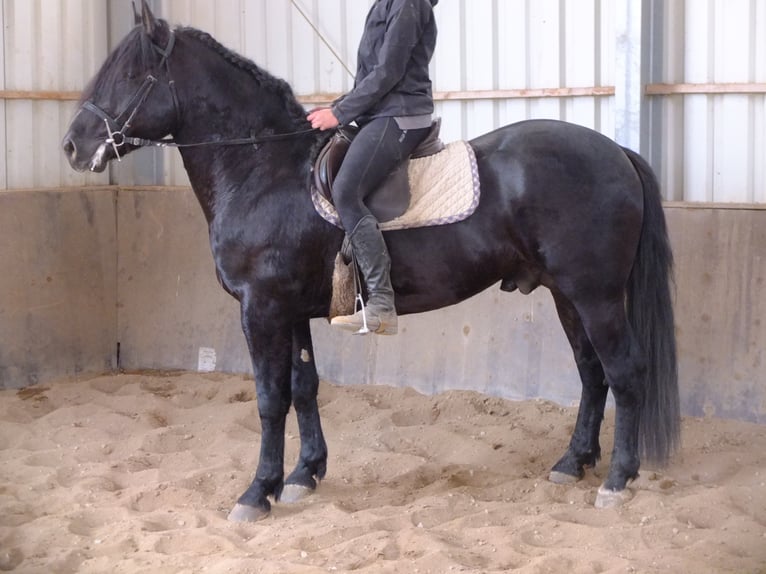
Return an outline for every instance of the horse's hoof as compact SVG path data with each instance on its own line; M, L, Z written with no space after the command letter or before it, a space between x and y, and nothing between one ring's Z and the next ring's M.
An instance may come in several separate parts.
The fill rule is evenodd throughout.
M616 491L600 486L595 502L595 507L603 509L616 508L621 506L631 500L633 496L632 492L626 488L620 491Z
M306 498L312 494L314 490L308 487L297 484L285 484L285 485L280 496L280 502L289 504L298 502Z
M236 504L227 517L227 520L234 522L255 522L264 519L269 516L270 512L262 509L250 506L239 504Z
M580 477L554 470L550 472L548 477L549 481L553 483L562 485L569 484L573 484L579 481Z

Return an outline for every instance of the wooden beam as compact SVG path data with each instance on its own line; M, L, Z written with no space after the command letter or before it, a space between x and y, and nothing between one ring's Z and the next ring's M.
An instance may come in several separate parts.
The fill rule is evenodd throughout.
M439 92L434 93L434 100L441 101L482 100L515 99L554 98L579 97L592 97L613 96L616 88L609 86L599 86L601 87L559 88L535 88L500 90L482 90Z
M558 88L542 88L494 90L444 91L434 93L434 100L439 101L501 100L506 99L562 98L573 97L594 97L613 96L616 88L609 86L600 87ZM0 90L0 99L9 100L60 101L76 101L80 99L82 93L78 91L4 90ZM329 103L340 97L340 93L319 93L299 96L298 100L304 104L316 104Z
M611 86L596 86L598 87L560 88L540 88L496 90L443 91L434 93L434 100L439 101L497 100L510 99L560 98L577 97L602 97L615 95L615 88ZM645 95L724 94L766 94L766 83L709 83L701 84L683 83L681 84L648 84L645 88ZM0 90L0 99L7 100L58 101L79 101L82 92L77 91L6 90ZM331 102L340 97L340 93L319 93L299 96L298 100L305 104L318 104Z
M728 94L766 94L766 83L683 83L679 84L648 84L645 88L646 95L681 95L698 94L705 95Z
M81 96L81 92L77 91L50 91L28 90L0 90L0 99L9 100L24 100L47 101L78 101Z
M546 98L595 97L613 96L615 92L614 86L598 86L600 87L560 88L541 88L493 90L445 91L433 93L434 101L461 101L484 100L525 99ZM298 100L305 104L325 104L333 101L342 95L338 93L334 94L327 93L323 94L314 94L299 96Z
M312 104L316 105L321 104L327 104L333 102L343 94L337 93L316 93L318 94L313 94L297 96L298 101L302 104Z

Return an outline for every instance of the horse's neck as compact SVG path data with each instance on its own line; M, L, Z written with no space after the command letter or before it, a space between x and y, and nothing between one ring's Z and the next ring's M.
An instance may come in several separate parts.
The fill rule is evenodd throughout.
M304 188L305 177L300 176L306 169L307 163L292 154L275 155L274 144L265 144L257 150L250 145L215 150L207 147L181 149L181 155L192 187L209 224L225 209L235 194L246 193L249 197L248 204L252 210L269 191L284 184L279 179L280 174L293 178L300 177L298 184L287 191L296 192Z
M279 94L268 87L261 86L251 73L232 65L209 47L190 40L190 63L186 73L178 76L176 83L183 119L173 135L180 143L189 143L246 138L275 133L285 133L306 128L304 117L298 115L294 101L280 101ZM190 147L180 149L184 164L193 188L209 221L214 217L217 205L226 200L220 196L240 188L247 182L249 187L253 187L252 174L258 165L276 162L281 170L290 169L285 163L295 162L293 173L305 163L302 152L296 153L294 149L278 158L272 157L278 146L268 143L256 146L246 145ZM308 142L296 140L293 144L306 146ZM267 184L268 178L264 178L262 185Z

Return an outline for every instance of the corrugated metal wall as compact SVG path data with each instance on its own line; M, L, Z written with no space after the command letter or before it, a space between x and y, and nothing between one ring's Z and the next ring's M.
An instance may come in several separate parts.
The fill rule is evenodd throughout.
M654 1L649 3L655 11L652 20L657 28L653 48L650 82L663 85L649 87L652 110L651 159L660 172L663 185L670 199L711 202L766 202L766 33L766 3L761 0L686 0L682 2Z
M594 86L610 86L613 67L614 35L610 3L594 0L566 3L554 0L443 0L437 10L441 37L433 66L438 114L444 118L444 140L470 138L504 124L530 117L554 117L582 123L614 136L612 105L608 90L602 95L588 95ZM288 78L297 93L312 102L348 91L354 81L343 65L354 71L356 48L370 1L350 0L158 0L153 3L158 13L174 24L190 25L209 31L226 46L244 54L278 76ZM31 46L28 51L14 50L5 57L7 68L25 70L26 75L7 74L6 90L80 90L105 56L107 43L114 45L131 26L128 1L97 3L72 0L3 0L4 21L12 30L3 42L7 46ZM105 176L73 174L65 165L56 145L75 106L70 102L9 100L6 105L16 120L7 126L7 178L0 179L9 188L105 183ZM147 151L112 168L111 182L124 184L141 183L188 184L176 151ZM52 108L58 116L50 137L24 128L36 122L49 127L48 120L32 118L38 108ZM71 67L45 63L54 73L40 81L46 70L34 64L41 48L60 59L66 56ZM542 91L563 87L582 88L582 95L560 98ZM47 169L30 169L29 163L17 158L33 155ZM66 23L84 21L86 29L74 31ZM45 35L40 30L44 23L56 32ZM122 31L114 13L123 17ZM532 90L542 97L527 97ZM79 43L63 42L71 36Z
M108 49L106 22L107 3L79 0L3 0L0 20L4 73L0 74L0 88L11 93L0 102L0 188L58 187L107 182L106 176L84 176L69 169L59 150L59 143L75 108L74 102L60 99L61 93L80 91L103 61ZM41 91L51 94L50 99L40 97Z
M593 127L614 138L614 121L610 91L614 66L614 28L610 2L579 0L575 2L548 0L444 0L436 8L440 37L432 68L438 115L443 118L443 138L447 141L471 138L508 123L534 117L563 119ZM351 88L356 64L356 52L370 0L226 0L213 3L203 0L162 0L159 12L170 22L194 26L211 32L221 43L243 54L276 75L288 79L298 95L305 96L308 104L337 96ZM186 175L174 151L166 151L166 184L186 185ZM558 88L580 88L583 95L556 97ZM602 95L591 95L592 88L607 86Z
M766 35L766 3L759 0L623 0L618 4L605 0L442 0L436 10L441 35L432 67L437 99L437 113L443 117L445 140L470 138L504 124L531 117L559 118L593 127L609 136L634 144L619 132L627 113L621 102L639 95L646 84L666 86L645 99L645 128L641 133L641 149L659 171L669 200L766 202ZM113 167L110 175L74 174L66 165L57 145L75 105L67 95L82 89L107 54L132 25L129 0L2 0L2 50L5 72L0 78L4 97L0 102L0 189L111 183L186 185L188 181L175 151L144 151ZM151 0L157 13L171 22L201 28L278 76L288 79L309 106L348 90L353 81L343 64L354 70L356 48L370 0ZM640 52L641 76L636 83L623 77L626 41L634 41L620 19L637 7L642 26L638 33L645 47ZM723 84L734 93L698 94L700 83L719 93ZM746 83L751 93L735 93Z

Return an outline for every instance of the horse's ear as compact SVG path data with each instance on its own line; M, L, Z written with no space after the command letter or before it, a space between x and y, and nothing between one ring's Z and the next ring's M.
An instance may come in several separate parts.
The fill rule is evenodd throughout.
M133 8L134 20L134 26L140 25L142 23L142 19L141 16L138 11L136 4L136 0L131 0L132 8Z
M156 29L156 20L149 7L146 0L142 0L142 11L141 20L146 32L150 37Z

